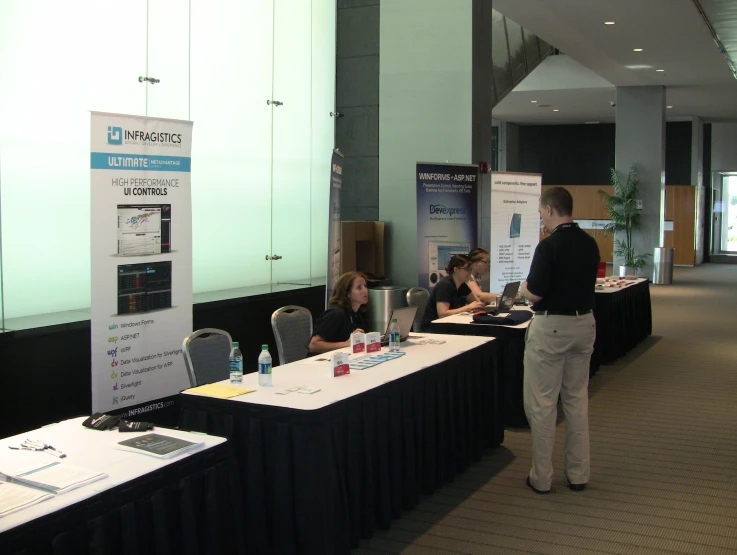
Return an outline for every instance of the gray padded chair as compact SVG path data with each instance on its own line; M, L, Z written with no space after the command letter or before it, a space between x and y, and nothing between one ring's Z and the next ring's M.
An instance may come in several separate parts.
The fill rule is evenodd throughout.
M313 331L312 315L308 309L294 305L288 305L276 310L271 317L271 323L276 342L280 365L285 364L306 358L307 352L307 345L311 338Z
M417 310L412 329L415 332L419 332L426 305L430 295L428 290L422 287L416 286L418 287L413 287L407 292L406 297L408 306L417 306Z
M230 374L229 361L229 356L232 349L232 339L229 333L223 330L211 328L206 328L195 331L185 338L182 345L184 359L190 381L191 387L212 383L228 379Z

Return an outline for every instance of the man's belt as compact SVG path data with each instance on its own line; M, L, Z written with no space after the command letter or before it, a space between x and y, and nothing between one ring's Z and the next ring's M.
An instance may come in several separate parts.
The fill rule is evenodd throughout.
M535 311L535 315L542 316L548 315L557 316L574 316L585 315L591 313L592 311L590 308L585 310L574 311L554 310L541 310Z

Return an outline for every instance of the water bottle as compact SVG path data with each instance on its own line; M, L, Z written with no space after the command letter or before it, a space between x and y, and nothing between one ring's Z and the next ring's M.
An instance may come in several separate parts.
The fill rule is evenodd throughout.
M268 387L272 387L272 358L268 350L268 345L262 345L262 350L258 358L258 380L259 386Z
M243 357L239 348L239 342L232 342L233 346L229 356L230 376L230 380L231 384L240 384L243 380Z
M389 351L400 351L400 328L397 322L397 318L392 318L392 320L388 330L389 334Z

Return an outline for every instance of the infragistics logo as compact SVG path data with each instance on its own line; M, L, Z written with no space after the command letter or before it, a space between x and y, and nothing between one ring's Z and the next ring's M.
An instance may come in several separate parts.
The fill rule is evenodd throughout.
M108 126L107 131L107 140L108 144L115 145L121 145L123 141L123 129L120 127L116 127Z

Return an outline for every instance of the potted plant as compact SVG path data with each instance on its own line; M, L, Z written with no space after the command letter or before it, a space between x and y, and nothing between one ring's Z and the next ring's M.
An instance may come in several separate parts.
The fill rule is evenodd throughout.
M599 190L600 196L604 199L607 212L611 221L605 226L604 230L612 235L623 232L623 238L614 240L614 256L624 260L624 265L620 267L620 276L637 275L638 271L646 266L649 254L636 254L632 241L633 231L639 228L641 215L637 198L639 181L637 177L637 167L634 163L630 168L626 181L622 181L614 168L611 169L611 180L614 190L612 196L603 190Z

